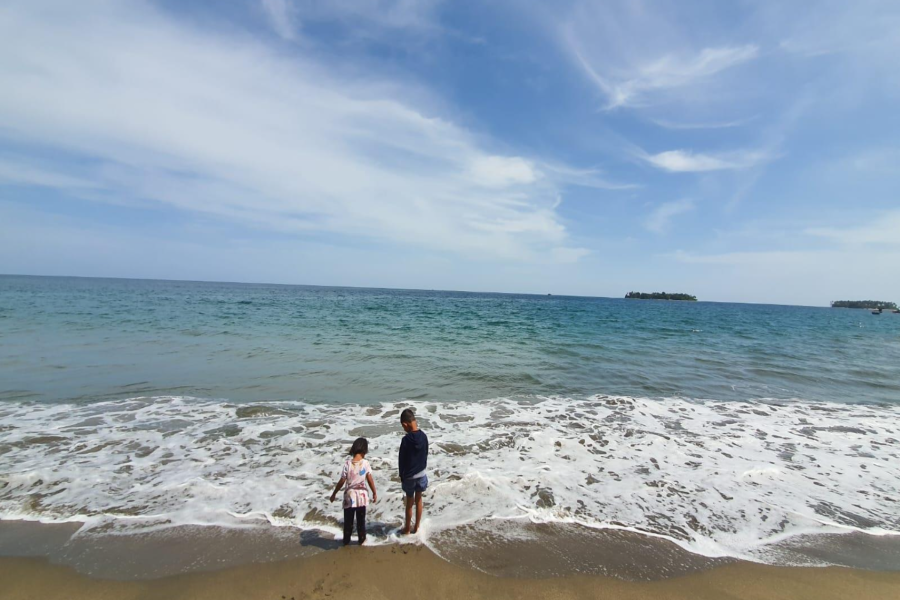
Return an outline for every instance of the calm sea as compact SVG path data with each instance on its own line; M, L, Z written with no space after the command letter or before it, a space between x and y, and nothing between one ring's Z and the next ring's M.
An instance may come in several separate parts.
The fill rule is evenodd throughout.
M430 513L424 537L495 517L629 529L667 538L695 553L767 560L766 547L792 536L845 532L900 533L900 315L831 308L450 292L131 280L2 276L0 282L0 519L83 520L88 528L156 528L179 524L270 525L337 530L337 515L324 498L346 444L358 434L370 437L373 465L389 490L400 433L395 420L399 409L413 405L432 441ZM398 516L393 505L382 503L370 515L388 541Z
M20 400L90 402L143 395L179 394L238 402L284 400L368 403L403 399L472 400L537 394L582 397L598 394L732 400L768 398L845 402L900 403L900 314L873 315L861 310L717 303L693 303L576 297L105 279L0 277L0 400Z

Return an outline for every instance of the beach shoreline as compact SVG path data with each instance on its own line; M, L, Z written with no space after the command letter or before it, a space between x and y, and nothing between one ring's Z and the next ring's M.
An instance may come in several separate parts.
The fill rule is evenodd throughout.
M4 583L0 595L3 600L52 599L84 600L102 598L133 599L235 599L298 600L358 598L386 599L429 598L463 600L470 598L595 598L622 599L661 598L677 599L686 598L782 599L895 598L900 594L900 573L869 571L836 567L779 567L742 562L725 565L697 573L650 582L632 582L595 575L576 575L546 578L498 577L447 562L420 545L393 546L367 548L351 547L317 553L308 557L137 581L118 581L88 577L69 567L52 564L41 558L0 558L0 578Z
M211 526L176 527L149 532L124 534L96 532L77 523L46 524L27 521L0 521L0 561L54 573L66 572L95 581L143 584L241 570L253 577L255 567L278 574L278 565L298 570L323 563L343 574L342 557L369 560L369 552L380 561L405 561L407 556L426 555L435 559L427 564L444 578L444 566L454 572L466 572L496 580L568 580L587 577L624 583L666 582L720 570L725 567L777 569L765 574L824 573L837 568L850 573L887 573L890 581L900 582L900 537L855 534L788 540L776 547L783 560L774 566L727 557L708 557L688 552L672 542L628 531L586 528L570 524L548 524L513 521L490 521L423 537L371 537L373 544L361 549L354 543L346 549L332 532L290 527L231 528Z

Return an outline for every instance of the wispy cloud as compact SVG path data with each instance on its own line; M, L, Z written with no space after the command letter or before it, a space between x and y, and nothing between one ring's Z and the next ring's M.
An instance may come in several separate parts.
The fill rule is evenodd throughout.
M755 119L755 117L751 117L743 119L715 122L679 122L662 119L653 119L652 122L657 125L666 129L679 130L725 129L740 127L745 125Z
M563 46L581 70L606 98L606 108L645 106L664 101L666 93L696 86L725 71L755 59L759 54L759 48L754 44L699 45L685 36L676 22L663 16L663 10L638 3L594 3L576 2L570 10L562 11L562 21L558 28Z
M597 63L588 59L575 40L569 40L572 50L585 72L603 94L607 96L607 109L630 106L642 106L652 103L653 93L681 88L692 85L719 72L750 60L757 55L758 49L754 46L707 48L692 56L663 55L650 62L634 65L628 70L617 75L603 73Z
M886 277L900 259L900 251L876 253L857 250L798 250L768 250L715 253L697 253L680 251L669 255L671 269L680 269L682 279L696 279L698 294L705 298L746 302L770 302L827 306L830 301L848 297L894 299L898 290L895 278Z
M640 184L618 182L609 180L601 170L596 168L579 169L553 162L544 161L541 166L542 171L554 180L562 184L588 188L615 190L628 190L641 188Z
M26 162L7 159L0 157L0 186L9 185L34 186L52 188L83 190L95 189L96 185L88 179L71 176L61 172L46 170Z
M897 175L900 164L900 148L892 147L882 147L861 152L846 159L847 165L838 165L842 167L848 166L857 171L873 174L886 175Z
M650 214L645 222L645 227L649 230L655 233L663 233L667 231L673 218L679 215L691 211L695 209L695 203L690 199L682 199L677 201L667 202L656 207Z
M292 40L296 38L295 9L290 0L260 0L263 9L271 25L277 34L283 38L288 40Z
M863 56L870 66L885 67L890 63L884 59L900 50L900 42L895 34L900 24L900 7L891 0L859 0L851 4L834 0L819 0L813 4L796 6L775 2L766 5L763 11L774 31L782 31L781 50L806 57L819 57L827 55L855 54Z
M806 263L821 256L818 251L803 251L779 250L730 252L711 254L693 253L680 250L670 254L671 258L683 263L695 264L735 266L747 266L783 265L791 263Z
M552 249L549 256L550 262L563 264L576 262L580 259L590 254L589 249L579 248L560 248L562 247Z
M857 226L845 227L825 227L809 228L804 231L809 235L826 238L840 244L850 246L900 246L900 210L894 210L886 213L869 223Z
M432 32L439 29L438 12L444 0L260 0L265 4L275 4L277 13L286 12L308 22L336 22L351 25L362 35L379 35L380 30L419 30Z
M531 184L538 180L542 175L535 167L532 162L520 157L488 156L479 156L470 164L469 173L473 181L489 187L505 187L518 184L526 185Z
M653 154L639 154L640 158L655 167L670 172L700 172L747 169L767 161L772 158L768 153L757 151L744 151L719 154L711 154L695 153L685 150L674 150Z
M870 297L892 299L898 292L897 278L892 276L900 259L900 211L887 211L877 218L861 225L842 227L803 228L799 223L769 236L772 228L767 225L760 231L751 230L740 236L739 245L752 248L713 252L679 250L668 254L667 258L702 276L703 281L714 280L719 293L727 289L732 299L825 305L831 300L848 297ZM735 236L729 235L720 242L735 242ZM822 237L827 243L817 242L814 237Z
M371 75L364 80L342 75L331 65L302 58L287 58L261 44L185 27L144 2L35 2L5 7L0 16L0 88L16 92L0 94L0 132L31 147L17 159L42 176L61 170L77 179L74 167L87 160L95 166L91 181L111 194L207 214L254 227L291 233L332 233L355 238L376 239L481 257L526 259L537 256L556 256L568 260L584 252L569 246L567 232L555 210L565 180L535 158L492 151L490 141L444 118L430 106L425 93Z

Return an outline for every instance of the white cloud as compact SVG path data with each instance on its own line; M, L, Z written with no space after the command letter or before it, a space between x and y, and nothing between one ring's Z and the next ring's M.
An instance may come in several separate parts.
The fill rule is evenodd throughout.
M662 119L655 119L651 122L666 129L679 130L717 129L724 129L740 127L755 119L753 118L748 118L744 119L716 122L679 122Z
M799 263L804 264L819 257L821 253L814 251L762 251L730 252L715 254L699 254L678 250L670 256L681 263L732 266L744 265L757 266L772 266L779 265L783 266L793 263Z
M830 300L853 298L872 298L892 300L900 295L900 210L889 211L870 221L857 226L806 228L796 225L779 231L769 223L720 237L716 244L752 244L753 248L719 252L676 251L664 257L682 266L677 267L685 278L697 276L698 288L709 285L711 299L743 301L797 303L826 306ZM817 243L807 235L822 238L826 243Z
M641 159L660 169L671 172L705 172L710 171L747 169L770 159L769 155L764 152L752 151L745 151L716 155L697 153L685 150L674 150L653 154L640 154Z
M45 170L23 162L0 158L0 185L21 185L68 189L90 189L96 187L91 181L82 178L70 176L63 173Z
M377 239L485 258L533 259L554 254L568 259L575 255L566 245L567 234L555 211L564 179L531 158L496 155L485 140L433 112L423 92L375 77L342 75L335 65L285 57L263 45L182 26L144 2L54 2L37 0L3 8L0 19L0 134L34 148L52 149L52 155L31 151L16 159L45 174L62 169L69 177L82 178L88 174L71 171L73 165L91 162L90 182L111 196L154 202L266 229L292 233L333 233L356 238Z
M810 235L826 238L838 243L850 246L879 245L900 246L900 209L886 213L874 221L860 226L841 228L829 227L809 228L804 232Z
M684 199L675 201L663 203L654 209L645 221L645 227L649 230L656 233L664 233L668 228L672 219L677 216L695 209L695 205L693 201L689 199Z
M516 263L500 268L480 260L423 251L397 253L394 247L333 244L325 240L298 240L280 236L247 236L224 225L178 222L166 227L135 227L122 223L102 223L85 216L64 216L0 200L0 273L25 273L35 275L64 275L73 273L86 276L308 284L535 293L583 293L571 279L580 265L567 262L573 258L566 247L527 263Z
M532 184L540 177L540 173L535 170L533 163L520 157L488 156L482 156L476 158L470 167L471 178L476 182L489 187L504 187L517 184Z
M598 169L578 169L555 163L542 162L541 167L542 172L546 172L547 176L560 183L570 185L589 188L615 190L627 190L641 188L639 184L612 182L605 178L603 172Z
M670 266L670 271L676 269L683 281L694 281L692 291L705 299L725 301L778 303L826 306L833 300L851 298L873 298L889 300L897 298L900 293L897 265L900 260L900 251L874 253L866 251L843 250L775 250L730 252L715 254L702 254L679 251L669 256L675 263Z
M361 35L375 35L379 33L378 28L385 31L408 30L419 30L431 32L439 29L437 15L439 9L445 0L278 0L289 4L291 10L306 21L339 22L353 25Z
M597 65L597 61L589 60L574 40L570 42L574 53L585 72L607 98L607 109L631 106L643 106L652 103L654 92L663 92L693 85L724 70L748 61L756 57L758 50L755 46L705 48L696 55L684 56L666 54L646 63L633 65L629 68L623 69L617 74L604 74Z
M848 162L850 167L858 171L876 174L895 175L900 174L900 148L883 147L863 152L849 158Z
M859 0L849 4L840 0L820 0L799 6L776 2L770 3L760 10L771 26L771 30L780 32L783 36L779 46L785 51L807 57L843 54L848 55L857 54L870 66L884 67L893 64L889 56L895 56L900 47L896 32L900 24L900 7L894 0Z
M590 254L589 250L582 248L576 248L556 247L551 250L551 262L560 263L573 263Z
M683 27L660 6L646 6L642 3L610 2L599 3L575 2L571 10L559 10L563 17L550 16L560 21L557 28L562 45L578 66L606 98L606 108L645 106L665 102L668 93L703 85L716 75L757 58L760 49L754 44L705 44L687 35L687 31L697 28L695 22Z
M705 48L699 54L683 57L672 55L664 55L650 63L639 65L624 78L609 84L610 107L624 106L630 104L640 104L646 102L649 93L692 85L702 79L713 76L719 72L755 58L759 50L754 45L737 47Z
M267 16L271 25L278 35L285 39L290 40L295 39L296 35L294 16L295 9L289 0L260 0L263 9Z

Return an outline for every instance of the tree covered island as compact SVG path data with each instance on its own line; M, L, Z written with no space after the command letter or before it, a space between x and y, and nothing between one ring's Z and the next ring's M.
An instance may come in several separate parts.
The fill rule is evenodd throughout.
M864 301L856 301L843 300L839 301L831 301L831 307L842 308L874 309L893 310L897 309L897 305L893 302L868 300Z
M631 291L625 295L625 299L643 299L666 300L691 301L697 301L696 297L692 295L681 293L671 293L661 292L649 293L635 292Z

